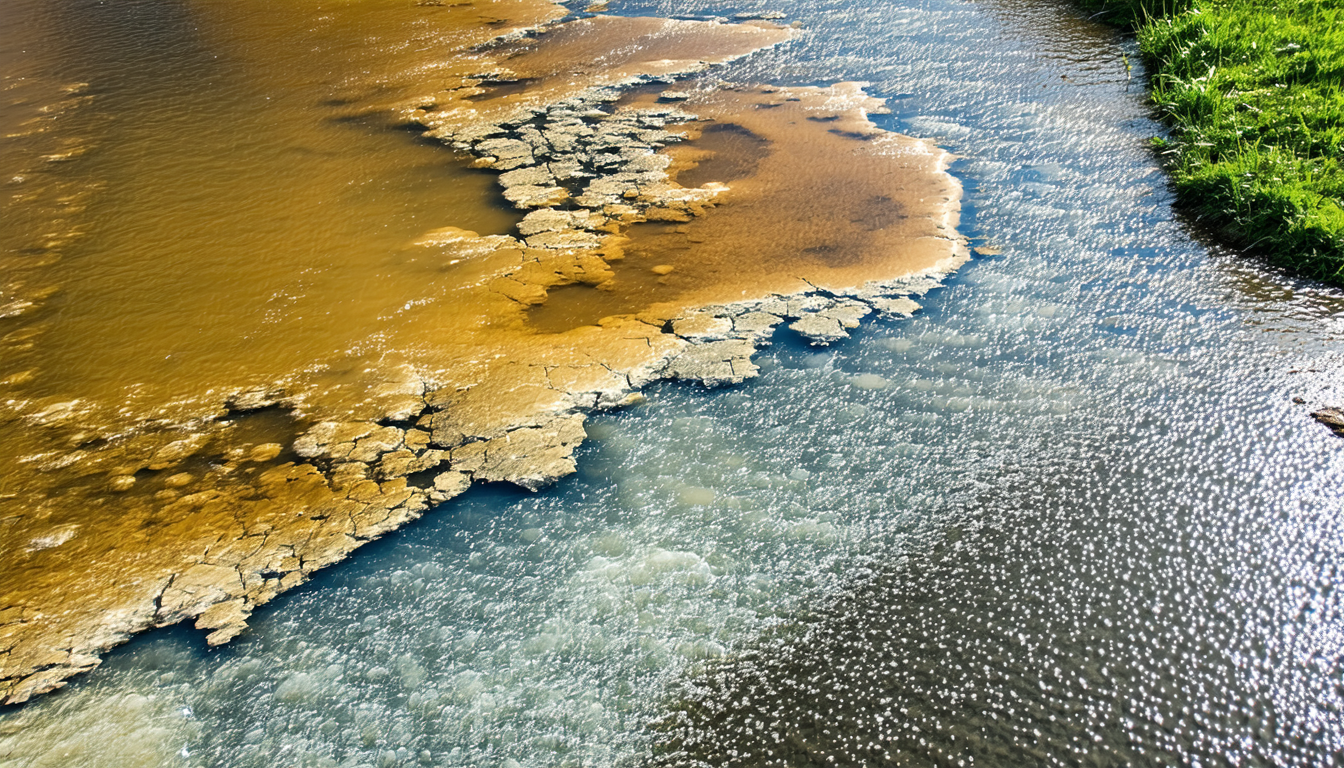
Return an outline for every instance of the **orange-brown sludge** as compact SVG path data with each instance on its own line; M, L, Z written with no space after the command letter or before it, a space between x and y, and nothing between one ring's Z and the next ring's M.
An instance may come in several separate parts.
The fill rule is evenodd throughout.
M443 221L396 245L366 280L380 280L379 304L310 359L284 358L206 382L157 414L79 398L9 398L5 417L9 487L4 498L0 676L8 702L23 701L98 663L99 654L139 630L193 618L215 644L234 637L254 608L477 481L508 481L535 490L572 471L586 413L636 402L639 388L661 378L732 384L755 374L750 355L783 322L820 344L841 338L867 314L913 312L913 300L967 257L955 229L960 191L940 149L879 130L865 116L881 106L854 83L816 89L726 86L705 78L622 96L626 86L688 74L788 39L794 32L778 26L599 17L560 24L486 45L482 14L464 10L460 49L438 66L417 70L431 90L387 86L357 108L390 110L470 156L463 162L496 173L506 199L524 215L513 234L478 234ZM549 22L556 8L531 2L521 16ZM341 312L341 301L360 299L337 294L312 311Z

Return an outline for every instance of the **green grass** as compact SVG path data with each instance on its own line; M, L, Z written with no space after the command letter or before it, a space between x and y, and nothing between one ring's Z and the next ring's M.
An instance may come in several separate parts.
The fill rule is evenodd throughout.
M1151 99L1173 131L1170 140L1154 139L1154 145L1172 173L1180 203L1230 241L1308 277L1344 286L1344 51L1344 8L1335 0L1081 0L1113 21L1136 29L1141 51L1149 66Z

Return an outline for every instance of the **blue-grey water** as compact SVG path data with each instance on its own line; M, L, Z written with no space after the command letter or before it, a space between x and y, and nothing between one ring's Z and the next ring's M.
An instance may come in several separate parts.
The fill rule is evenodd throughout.
M206 651L199 633L184 629L142 636L64 691L0 715L0 766L253 766L958 765L1339 765L1344 762L1344 629L1338 588L1344 544L1344 442L1308 417L1313 408L1344 401L1344 294L1278 274L1209 244L1180 216L1146 139L1161 132L1143 103L1142 72L1131 42L1052 0L800 0L783 7L809 34L719 72L725 79L786 84L862 80L894 110L884 126L935 139L962 157L952 169L966 184L964 231L986 251L926 299L914 319L869 322L850 341L822 350L782 332L760 358L762 377L727 391L660 385L643 405L592 420L578 475L538 495L499 489L473 491L267 607L228 648ZM729 16L775 6L682 0L644 5L612 3L613 12Z

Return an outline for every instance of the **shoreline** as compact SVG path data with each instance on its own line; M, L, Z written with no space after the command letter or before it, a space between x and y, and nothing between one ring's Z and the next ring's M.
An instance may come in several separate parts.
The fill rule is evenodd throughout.
M1314 5L1295 1L1271 5L1260 0L1118 0L1081 0L1080 6L1137 36L1141 54L1150 68L1145 86L1158 118L1172 130L1173 139L1153 138L1153 148L1172 179L1179 203L1220 240L1244 252L1257 254L1297 275L1336 286L1344 286L1344 172L1338 135L1344 110L1337 69L1330 64L1344 51L1344 37Z
M48 566L0 617L7 656L1 675L8 703L21 703L99 665L103 652L143 630L194 619L215 646L243 632L251 611L371 541L465 491L474 481L511 482L533 491L575 471L572 451L582 440L585 414L637 402L639 388L665 378L733 385L757 374L750 355L783 323L820 345L838 340L870 313L909 315L921 295L970 257L955 228L962 188L946 171L949 155L927 143L880 131L865 117L878 103L853 84L803 89L709 87L697 97L727 123L738 106L763 115L810 109L806 121L752 124L775 143L792 141L791 130L867 173L825 166L804 170L816 179L843 178L842 194L880 201L878 215L894 203L876 190L896 168L910 175L910 196L939 191L924 211L911 207L909 229L851 227L850 240L872 252L840 270L799 249L818 232L777 226L782 244L797 252L796 273L778 270L777 255L762 247L755 273L741 252L728 253L727 271L638 312L601 318L554 335L529 328L530 309L545 304L550 289L621 291L629 239L621 232L642 222L662 222L679 241L699 222L728 221L731 229L798 220L780 198L776 178L793 169L777 146L759 172L728 184L681 187L668 172L674 161L661 151L684 140L667 127L702 118L663 103L606 108L631 86L701 71L707 61L660 59L658 45L680 47L689 35L726 62L792 35L781 27L619 19L569 22L550 29L605 28L614 36L654 36L635 51L654 61L652 74L595 73L592 81L529 100L527 90L491 98L478 82L456 95L487 98L464 111L460 98L441 111L415 104L416 120L447 143L468 144L481 164L500 172L507 197L536 224L527 240L448 228L431 231L418 244L463 271L472 320L462 333L481 340L447 352L454 366L428 377L409 366L373 374L363 418L327 420L300 394L274 388L232 394L218 416L110 448L110 459L89 452L75 457L83 476L105 472L105 497L127 505L156 487L135 538L84 556L96 531L72 529L33 536L26 557L81 568L83 584ZM280 416L279 440L233 450L218 421L243 424L266 413ZM695 265L654 264L653 290L678 283ZM188 493L176 490L199 472L219 474L215 488ZM513 340L512 360L480 362L500 338ZM510 132L565 149L545 163L534 162L542 145L508 137ZM831 253L834 228L827 226L817 254ZM519 75L517 56L494 82ZM300 411L319 422L306 428L291 415ZM495 109L496 121L481 120L478 109ZM565 55L547 61L543 43L538 71ZM55 587L63 601L48 603Z

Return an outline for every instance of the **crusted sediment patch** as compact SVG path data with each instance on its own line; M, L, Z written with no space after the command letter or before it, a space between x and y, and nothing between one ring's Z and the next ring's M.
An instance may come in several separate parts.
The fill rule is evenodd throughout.
M639 402L642 387L669 378L715 386L738 384L758 373L750 357L784 323L817 345L836 342L869 315L909 316L917 299L968 258L955 226L961 188L946 172L947 154L927 143L879 130L866 115L881 106L854 83L822 88L739 87L699 79L670 92L649 87L632 96L627 87L684 75L787 39L791 31L768 24L742 25L598 17L492 43L483 53L496 67L401 108L402 116L497 173L506 200L526 213L515 235L484 236L451 226L434 229L405 247L454 276L448 295L413 303L373 332L388 351L376 363L351 364L338 399L297 378L223 396L219 407L188 423L159 424L118 435L88 435L30 459L42 476L67 478L58 501L89 504L82 516L12 513L3 523L18 565L5 575L7 603L0 611L0 688L9 704L58 687L136 631L193 619L215 645L238 636L254 609L373 540L480 482L509 482L535 491L572 472L587 414ZM41 413L42 424L75 433L81 404ZM408 324L434 326L445 340L424 351Z

